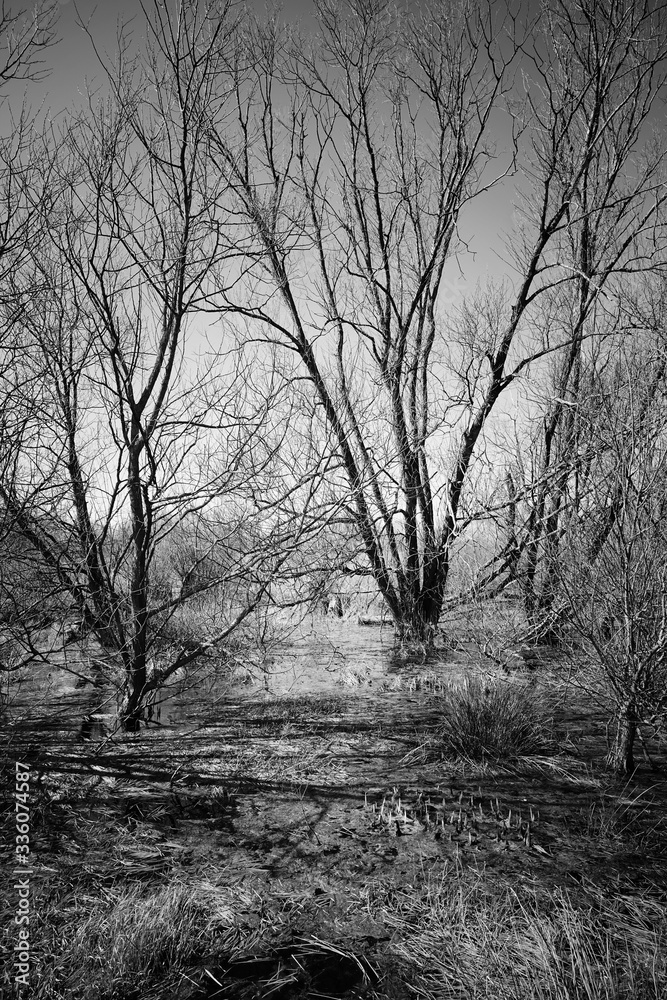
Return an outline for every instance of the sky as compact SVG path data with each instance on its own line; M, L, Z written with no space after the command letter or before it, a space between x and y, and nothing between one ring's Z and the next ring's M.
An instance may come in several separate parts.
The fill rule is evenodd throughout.
M80 24L86 24L102 56L113 62L116 53L119 25L134 22L134 31L140 37L145 32L144 19L139 0L60 0L58 31L60 41L45 56L52 69L46 81L28 85L28 97L34 107L41 107L44 113L56 119L61 112L73 111L86 104L88 93L104 86L104 76L90 39ZM456 256L450 258L444 273L440 293L440 304L444 313L452 312L466 299L470 300L479 284L483 285L490 279L495 282L515 280L517 276L510 263L507 247L517 222L517 207L521 202L521 189L513 179L506 179L488 192L477 197L461 216L459 230L462 241ZM307 30L312 17L312 0L283 0L282 11L286 20ZM502 408L511 413L516 405L515 389L521 391L518 383L505 397ZM266 9L265 0L245 0L244 7L262 14ZM495 128L500 148L507 145L503 122L498 119ZM204 352L209 339L205 329L194 335ZM21 86L15 84L15 91L8 96L15 100ZM18 5L28 0L9 0Z
M29 100L57 120L58 114L85 105L87 93L103 85L104 78L90 40L79 21L86 24L102 55L114 59L118 25L136 18L137 33L143 33L143 14L137 0L60 0L58 32L62 41L46 55L53 69L47 80L28 87ZM453 308L472 295L478 282L516 277L508 261L506 246L517 221L517 206L521 201L521 190L513 180L507 180L475 200L460 220L460 235L470 249L462 249L457 258L450 261L443 278L440 300L443 309ZM307 29L311 0L284 0L283 10L288 22L299 22ZM497 408L510 417L516 402L513 389L503 397L502 405ZM265 8L264 0L249 0L245 5L261 13ZM502 146L504 125L498 122L497 135ZM17 84L13 94L20 92ZM23 0L9 0L17 4Z
M45 54L52 71L45 81L28 85L28 98L32 105L48 109L55 118L61 110L73 110L85 103L87 92L103 85L103 75L91 42L79 22L86 24L102 54L114 59L119 24L133 21L140 36L144 31L143 16L139 0L59 0L59 43ZM445 303L460 301L462 295L471 293L478 281L515 277L505 248L517 221L517 206L522 202L521 181L507 179L476 199L465 211L460 220L460 234L470 250L461 249L458 260L453 260L445 275L442 298ZM312 19L313 0L276 0L286 20L307 30ZM239 0L239 7L262 14L269 5L265 0ZM506 126L498 116L495 127L501 147L507 147ZM22 84L13 84L7 95L14 104L20 103ZM30 0L8 0L10 9L30 8ZM528 11L536 0L517 0ZM658 104L656 112L665 124L664 105ZM0 108L0 133L7 118ZM401 0L406 5L420 0Z
M144 33L143 16L139 0L59 0L58 44L46 53L46 61L52 70L43 82L28 84L27 91L31 104L57 120L59 112L73 110L85 104L87 93L103 86L104 77L90 39L79 22L86 24L102 55L114 59L118 29L121 24L134 21L138 34ZM445 305L458 303L464 295L472 292L476 283L489 277L499 279L509 272L504 242L514 225L516 193L513 182L508 179L489 193L478 197L462 217L460 234L470 250L461 249L457 260L452 260L443 281L442 300ZM312 0L284 0L281 6L285 20L307 29L312 16ZM263 0L245 0L243 7L262 13L268 5ZM15 85L8 95L14 103L20 97L21 85ZM15 0L13 7L22 6L21 0Z
M101 80L98 63L89 40L78 22L86 24L101 50L112 56L115 51L118 25L125 22L136 23L138 32L143 33L143 16L139 0L59 0L60 9L59 22L60 44L51 51L52 72L47 82L48 100L54 108L58 106L65 107L74 103L85 93L86 82L93 83ZM282 6L285 14L291 22L307 22L310 0L287 0ZM263 0L244 0L241 7L261 12L267 7ZM21 0L13 0L15 6L21 4Z
M117 49L117 38L120 25L134 20L135 30L140 39L145 30L143 14L138 0L60 0L58 31L60 42L45 54L52 71L45 80L27 85L27 95L32 106L57 123L59 115L86 106L88 94L104 87L104 76L90 38L80 24L86 24L101 55L113 62ZM478 283L484 284L488 278L498 281L512 273L506 262L507 253L504 245L515 224L516 189L513 181L507 180L474 200L460 218L461 249L449 261L444 272L440 290L440 305L445 315L453 313L463 300L472 296ZM307 30L312 10L311 0L285 0L281 7L288 22ZM209 343L217 343L217 332L209 329L209 319L203 327L195 318L189 338L189 352L207 352ZM512 413L516 405L514 386L504 397L497 416L507 408ZM260 14L267 8L263 0L246 0L245 7L252 7ZM10 101L18 97L21 85L15 85L14 93L9 93Z

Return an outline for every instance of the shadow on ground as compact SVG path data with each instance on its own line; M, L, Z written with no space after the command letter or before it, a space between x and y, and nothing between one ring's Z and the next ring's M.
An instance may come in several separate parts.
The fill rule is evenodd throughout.
M563 753L494 767L453 762L437 754L438 700L390 692L333 704L308 700L221 708L197 725L157 728L134 735L112 734L94 742L80 742L76 717L10 721L0 731L3 765L3 868L13 867L15 762L30 768L30 844L35 909L85 893L92 899L136 885L141 893L175 879L180 884L203 879L235 887L240 903L214 954L193 955L170 995L252 998L404 996L407 980L393 948L397 926L378 917L369 901L376 886L403 892L457 866L548 894L565 890L583 896L603 891L667 899L666 781L663 761L638 773L632 783L620 786L599 766L604 753L604 720L588 716L580 745L561 725Z

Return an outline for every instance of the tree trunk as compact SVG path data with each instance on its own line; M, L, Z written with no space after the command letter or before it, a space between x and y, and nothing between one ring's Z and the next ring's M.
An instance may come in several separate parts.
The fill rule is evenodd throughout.
M402 602L398 614L393 613L399 642L408 644L412 643L428 647L433 646L441 614L447 578L448 562L443 559L432 561L430 568L426 570L424 582L410 602Z
M120 714L120 719L123 730L127 732L139 732L143 715L143 701L145 690L145 669L143 673L144 684L142 682L142 673L140 669L138 675L134 672L129 682L128 689L122 703Z
M614 744L609 752L607 760L610 766L618 773L624 775L632 775L635 770L635 765L633 752L635 739L637 734L638 721L635 703L630 701L621 708L616 718L616 731Z

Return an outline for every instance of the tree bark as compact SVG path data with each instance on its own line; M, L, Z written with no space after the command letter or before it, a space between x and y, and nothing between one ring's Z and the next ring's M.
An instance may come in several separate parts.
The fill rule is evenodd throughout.
M636 706L634 701L628 701L621 708L616 718L616 731L614 743L608 755L608 763L617 773L629 776L633 774L636 768L634 757L634 744L637 733L638 721Z

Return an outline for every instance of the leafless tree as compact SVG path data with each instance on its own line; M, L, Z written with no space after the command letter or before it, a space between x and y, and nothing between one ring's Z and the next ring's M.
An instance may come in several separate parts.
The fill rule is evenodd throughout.
M226 294L227 307L254 320L258 335L296 356L333 436L345 483L347 509L362 540L369 567L403 637L430 642L441 615L453 542L468 518L465 497L487 445L491 416L506 390L542 357L560 351L564 393L575 383L581 342L594 333L595 311L626 272L653 265L651 239L665 199L661 149L646 135L662 80L665 44L655 3L551 0L524 34L517 19L499 17L495 6L476 3L405 14L381 0L352 0L346 7L323 0L317 4L319 35L313 44L293 43L276 22L250 28L235 64L236 118L210 130L212 149L252 241L252 280ZM458 229L468 204L517 165L525 214L518 241L513 240L515 274L505 302L484 312L467 307L454 325L447 313L447 268L459 244ZM503 111L510 114L505 156L496 156L491 123ZM571 311L536 337L534 324L561 299ZM555 402L547 431L552 437L567 421L567 410ZM524 98L517 101L517 78L524 82Z
M0 279L20 267L29 246L38 242L39 227L34 224L39 210L27 204L24 197L26 164L30 162L34 115L19 84L43 79L50 73L46 54L57 42L57 16L60 4L46 0L29 9L3 2L0 8L0 103L5 117L4 133L0 138ZM23 591L23 581L15 575L16 562L13 557L19 548L18 540L12 532L12 522L0 508L0 542L3 546L2 583L2 618L10 614L24 596L29 605L32 598ZM12 370L16 356L13 348L21 348L10 335L14 314L11 305L3 314L0 323L0 377L4 378ZM8 407L0 405L0 461L4 472L11 471L15 455L12 449L7 447L8 436L16 429L15 423L8 419ZM39 604L43 605L45 596L42 590ZM39 606L32 609L39 616Z
M654 419L653 407L664 383L667 359L664 349L665 325L665 272L658 266L617 287L613 298L614 310L594 311L594 335L582 340L578 349L575 380L563 372L568 357L556 354L540 375L532 378L525 390L527 399L512 440L506 438L493 503L486 514L496 522L498 543L495 553L479 572L473 590L490 598L511 586L521 595L528 625L522 639L534 642L559 642L569 634L569 605L561 591L561 560L567 556L561 549L580 511L585 508L589 527L595 514L590 495L599 496L599 450L606 448L596 423L601 374L617 363L619 350L627 350L632 343L643 358L647 342L653 345L654 356L643 372L637 366L633 372L643 389L632 416L637 434L645 422L648 429ZM597 528L589 537L588 559L594 562L603 547L622 506L620 497L607 497L597 513Z
M232 55L239 27L231 5L216 5L215 12L183 5L173 16L158 6L147 24L151 39L145 52L133 53L131 37L121 33L117 64L108 68L109 96L91 105L57 134L44 136L40 175L34 170L23 189L26 203L39 211L42 236L4 283L12 362L3 368L4 434L7 444L0 482L0 500L14 531L39 558L70 614L72 641L92 636L119 664L125 694L120 712L127 729L137 728L147 696L177 670L221 644L265 597L304 527L311 469L283 481L275 474L289 413L282 377L257 379L250 360L224 347L195 362L190 339L204 341L206 317L198 315L211 294L210 282L229 270L231 281L238 280L239 245L223 234L220 213L227 180L209 169L207 128L213 107L224 113L218 74ZM195 514L221 530L209 530L205 550L196 548L184 573L189 583L170 592L157 586L156 560L172 533ZM195 594L224 584L236 600L196 638L164 648L176 612ZM233 546L230 525L245 526L245 544ZM27 654L35 655L35 639L24 629Z
M614 734L608 762L619 772L630 774L634 769L634 743L641 724L664 733L664 714L667 703L667 535L665 531L667 472L665 346L664 327L660 338L639 336L618 346L615 354L601 368L587 404L582 405L582 420L588 419L597 442L592 454L587 493L575 513L562 540L559 579L561 598L567 602L569 619L584 641L584 649L602 672L601 696L613 707ZM586 683L591 685L590 671L585 673Z

